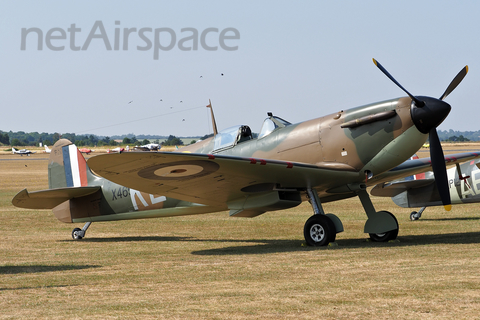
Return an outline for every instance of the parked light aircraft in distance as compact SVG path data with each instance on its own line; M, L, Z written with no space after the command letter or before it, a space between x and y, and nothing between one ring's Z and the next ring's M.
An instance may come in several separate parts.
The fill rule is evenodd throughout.
M47 153L51 153L51 149L46 145L44 145L45 151L43 152Z
M107 149L107 153L116 153L114 152L120 153L125 151L126 150L122 147L116 147L118 148L111 149Z
M16 149L12 147L12 153L15 154L20 154L21 156L25 155L30 156L30 154L33 154L37 152L35 151L31 151L27 149L23 149L17 150Z
M148 151L157 151L161 149L161 145L159 144L152 143L148 144L140 146L135 146L135 150Z
M89 154L92 152L96 151L94 150L92 150L88 148L81 148L78 150L82 153L84 153L88 155Z
M397 82L378 62L374 60L377 67L409 96L339 111L323 117L293 124L270 113L264 121L258 137L254 139L249 126L240 125L218 132L214 120L214 136L174 152L131 152L101 155L90 158L85 166L81 165L83 157L75 156L76 148L67 140L61 140L55 144L49 163L50 189L29 193L25 188L12 199L14 205L27 208L52 208L57 218L65 222L85 222L83 229L74 229L72 236L82 238L91 222L203 213L229 210L229 215L237 217L254 217L266 212L294 207L308 199L315 214L305 222L304 234L307 245L325 245L334 241L337 233L343 231L343 224L336 215L324 212L322 203L358 196L368 217L363 230L375 241L387 241L397 238L399 228L396 217L388 211L376 211L366 190L370 186L413 174L433 169L443 205L448 209L451 204L446 173L446 162L454 163L480 157L479 153L467 153L444 157L436 129L452 109L444 100L457 86L467 73L467 67L463 68L452 81L440 98L412 95ZM430 136L430 162L417 162L413 165L403 166L404 162L425 143ZM138 208L153 208L154 203L164 205L161 209L136 211L134 200ZM72 168L80 168L80 173L72 172ZM101 177L95 176L88 167Z
M418 220L422 215L426 207L443 205L435 182L435 176L431 170L425 173L414 175L401 179L376 185L371 191L373 196L391 197L395 204L401 207L410 208L421 207L420 210L411 212L410 217L412 221ZM480 202L480 160L471 160L461 164L457 163L455 167L449 168L447 172L449 191L452 204L476 203ZM408 162L414 160L415 158L407 161Z

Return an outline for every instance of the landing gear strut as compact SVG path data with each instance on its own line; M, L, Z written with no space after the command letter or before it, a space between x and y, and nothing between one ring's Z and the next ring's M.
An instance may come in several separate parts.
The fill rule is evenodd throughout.
M91 224L93 222L87 222L82 229L78 228L73 229L72 234L72 238L75 240L80 240L85 237L85 234L87 230Z
M325 246L332 242L334 242L336 237L336 233L343 231L343 226L339 218L332 214L325 214L321 205L320 200L316 191L312 189L307 189L307 195L312 206L314 213L306 222L304 228L304 235L307 245L312 246Z
M377 242L386 242L391 240L395 240L398 234L399 227L398 222L394 215L387 211L376 211L366 190L360 190L356 192L364 208L368 218L364 228L364 232L369 234L371 240Z

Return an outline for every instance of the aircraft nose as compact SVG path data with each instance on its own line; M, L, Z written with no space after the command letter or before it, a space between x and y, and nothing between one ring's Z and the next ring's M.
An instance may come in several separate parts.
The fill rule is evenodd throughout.
M414 101L412 101L411 110L411 116L413 121L415 125L419 131L425 134L429 133L431 129L438 127L448 115L452 107L447 103L441 100L435 98L429 97L417 96L418 100L423 101L425 105L421 106L417 106Z

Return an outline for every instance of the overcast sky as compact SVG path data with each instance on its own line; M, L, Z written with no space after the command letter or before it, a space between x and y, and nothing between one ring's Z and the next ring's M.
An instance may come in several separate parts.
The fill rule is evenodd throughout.
M136 1L126 5L111 1L0 1L0 65L1 103L0 130L11 131L113 135L126 133L186 136L202 135L212 132L207 105L212 100L219 130L238 124L247 124L257 133L268 111L293 123L299 122L349 108L406 95L371 63L374 57L412 94L439 97L453 78L465 65L469 64L469 73L461 84L446 100L453 106L450 115L439 128L443 130L480 130L480 113L476 101L480 82L480 2L476 1L435 1L206 1ZM159 32L161 49L155 50L155 29L166 28ZM194 51L194 32L184 28L193 28L198 31L198 45ZM128 49L124 50L125 29L133 30L128 36ZM22 47L22 28L37 30L24 34ZM39 30L42 34L41 41L42 50L38 50ZM201 32L206 34L202 45Z

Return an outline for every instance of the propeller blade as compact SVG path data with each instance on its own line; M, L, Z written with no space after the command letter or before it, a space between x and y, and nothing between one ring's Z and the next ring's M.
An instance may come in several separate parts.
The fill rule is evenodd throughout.
M411 99L415 101L416 106L421 108L422 107L424 106L424 102L419 100L414 96L410 93L401 85L395 79L378 61L373 58L373 61L376 66L392 81L408 95Z
M448 180L444 155L436 129L437 128L431 128L429 137L430 141L430 156L432 164L432 168L434 173L436 185L439 192L442 203L444 206L445 210L450 211L451 207L451 201L448 183Z
M443 94L440 98L440 100L444 100L460 83L466 75L468 72L468 65L461 70L451 82Z

